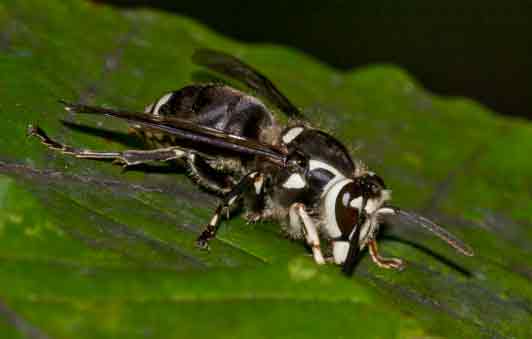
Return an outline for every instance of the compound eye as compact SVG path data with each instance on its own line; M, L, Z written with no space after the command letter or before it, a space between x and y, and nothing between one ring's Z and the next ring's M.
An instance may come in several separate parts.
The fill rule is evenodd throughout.
M375 185L379 186L380 189L386 189L386 186L382 178L376 175L374 175L373 178L376 182L377 184Z
M382 179L378 176L374 174L371 174L361 179L363 183L364 188L364 192L368 198L375 197L379 196L382 190L387 188L386 187Z
M355 199L359 198L362 202L361 193L358 187L355 183L349 183L342 188L336 198L335 215L337 224L341 231L343 236L348 236L352 232L353 228L356 224L359 216L359 210L356 206L352 206L351 202Z

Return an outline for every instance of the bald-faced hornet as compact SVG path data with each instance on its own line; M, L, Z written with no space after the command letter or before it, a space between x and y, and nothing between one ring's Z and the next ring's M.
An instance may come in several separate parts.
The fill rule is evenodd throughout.
M127 166L151 162L177 160L184 164L196 184L221 196L222 200L210 221L197 239L197 245L204 250L219 228L222 216L229 215L243 199L248 211L245 217L251 222L272 218L281 223L287 235L295 239L305 239L311 249L315 262L325 264L320 241L325 240L331 247L331 261L342 266L345 273L351 274L357 254L367 246L372 259L379 267L401 269L404 265L402 259L381 257L378 253L376 235L383 215L401 216L431 231L464 255L470 256L474 254L468 246L428 219L390 205L391 192L379 176L365 168L362 163L353 161L345 146L329 134L313 127L303 115L268 79L248 65L230 55L212 50L199 50L193 56L194 63L242 82L273 104L289 118L288 126L281 126L267 107L257 98L226 85L209 83L191 85L165 95L147 107L143 113L122 111L99 107L63 102L67 111L110 116L128 121L134 134L144 138L150 150L128 150L120 152L96 152L64 145L50 138L38 127L30 125L28 131L50 149L79 158L96 159L110 159Z

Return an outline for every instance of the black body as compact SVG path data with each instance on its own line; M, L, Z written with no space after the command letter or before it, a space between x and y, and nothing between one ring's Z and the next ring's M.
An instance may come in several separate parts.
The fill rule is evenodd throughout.
M275 120L272 114L260 101L253 97L228 86L220 84L197 84L188 86L168 94L147 108L145 113L166 118L175 118L185 120L203 127L212 128L230 135L236 136L266 144L273 144L276 136L272 136L269 132L274 126ZM234 152L225 148L199 144L194 140L177 140L175 136L146 130L142 127L134 129L136 133L144 138L147 143L154 147L167 147L176 145L194 149L205 155L213 157L208 159L198 154L190 165L190 176L206 189L221 194L225 193L232 188L228 183L237 183L246 173L255 168L254 155L245 156L238 152ZM223 161L227 158L234 158L233 162Z
M375 239L380 215L393 214L402 216L434 232L463 254L472 255L472 251L466 245L430 221L386 204L391 195L381 178L353 161L344 145L330 135L311 126L298 109L263 75L234 57L217 51L201 50L193 56L196 63L241 81L272 103L290 119L286 126L280 126L273 114L258 98L222 84L195 84L167 94L147 107L143 113L121 111L86 105L64 103L67 110L82 113L106 115L130 121L133 132L145 139L151 150L131 150L119 152L97 152L79 149L59 143L49 137L39 128L30 125L29 132L51 149L80 158L99 159L111 159L128 166L155 161L181 160L188 168L191 178L199 185L222 196L222 200L209 223L198 238L198 246L206 248L220 226L221 215L228 215L244 197L248 197L246 218L251 222L271 218L283 224L287 234L294 238L305 238L317 263L325 263L320 246L320 237L331 245L334 262L344 265L344 272L350 274L358 252L367 245L373 260L380 266L388 268L403 268L403 261L395 258L383 258L378 254Z
M259 100L253 97L222 84L199 84L185 87L172 93L168 100L155 111L155 104L149 113L167 117L174 117L219 130L229 134L254 139L266 143L271 140L262 140L261 132L272 127L274 117Z

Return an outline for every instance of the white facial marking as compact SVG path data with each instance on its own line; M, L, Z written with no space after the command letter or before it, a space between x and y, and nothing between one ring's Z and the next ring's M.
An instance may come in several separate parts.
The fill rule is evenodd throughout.
M336 176L338 177L333 177L324 187L321 196L322 199L330 189L332 187L338 183L346 179L345 177L341 176Z
M333 244L333 252L334 262L339 265L343 264L345 262L349 249L349 242L345 241L334 241Z
M283 135L282 140L285 144L287 144L294 140L304 129L303 127L294 127L289 130Z
M159 115L159 109L160 109L162 105L166 104L170 99L172 97L173 93L169 93L165 95L158 100L153 111L154 116L155 115Z
M379 225L378 216L382 214L395 214L394 210L390 208L379 208L382 204L382 199L369 199L366 206L366 210L368 213L368 217L362 226L359 237L359 242L363 247L367 242L369 237L375 232ZM371 207L369 208L374 212L370 213L368 212L368 206L377 206L376 208ZM349 238L351 238L354 233L353 231Z
M152 109L153 109L154 103L152 103L146 107L144 111L144 113L151 113Z
M370 198L372 199L368 199L365 208L366 212L370 215L374 213L375 211L381 207L383 200L382 202L382 198Z
M349 205L354 208L361 209L362 205L363 198L362 197L359 197L352 199Z
M290 177L281 185L285 188L294 189L298 189L302 188L306 186L306 183L304 179L300 174L297 173L290 175Z
M359 235L359 244L362 244L364 240L367 236L370 230L372 225L372 221L371 218L368 218L364 223L361 228ZM354 229L353 231L349 238L351 239L354 233Z
M345 194L341 197L342 199L342 203L345 207L346 206L349 204L348 198L349 200L349 194Z
M331 238L335 238L342 235L336 220L335 209L336 211L336 201L340 191L346 185L354 181L344 178L340 180L335 182L333 186L329 190L324 192L325 196L324 203L324 213L326 217L326 221L325 228L328 234Z

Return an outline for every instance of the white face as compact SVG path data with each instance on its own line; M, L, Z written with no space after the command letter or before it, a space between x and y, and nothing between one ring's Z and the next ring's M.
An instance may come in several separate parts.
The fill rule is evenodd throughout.
M390 199L390 190L383 190L379 196L375 198L368 199L365 207L365 211L368 217L365 222L362 226L359 237L359 242L361 250L365 246L370 237L377 231L378 227L378 214L380 213L383 203ZM360 205L357 207L360 209Z
M350 232L348 238L351 239L355 232L354 226L355 226L362 209L363 199L361 196L355 196L353 180L349 179L344 179L333 184L325 194L323 208L323 212L325 216L325 229L328 235L332 238L336 238L341 237L346 230ZM360 249L364 248L370 238L378 230L378 215L387 213L389 209L382 207L385 202L391 198L391 191L383 189L378 196L368 199L364 208L367 218L361 227L358 242ZM337 264L342 264L345 260L349 250L349 245L348 241L340 241L333 241L333 253L334 259Z
M348 185L353 183L353 180L345 178L344 179L340 179L332 184L324 194L322 209L322 213L325 217L325 229L329 237L333 238L337 238L342 236L341 228L338 222L339 216L337 218L336 212L336 208L337 200L339 196L342 189Z

